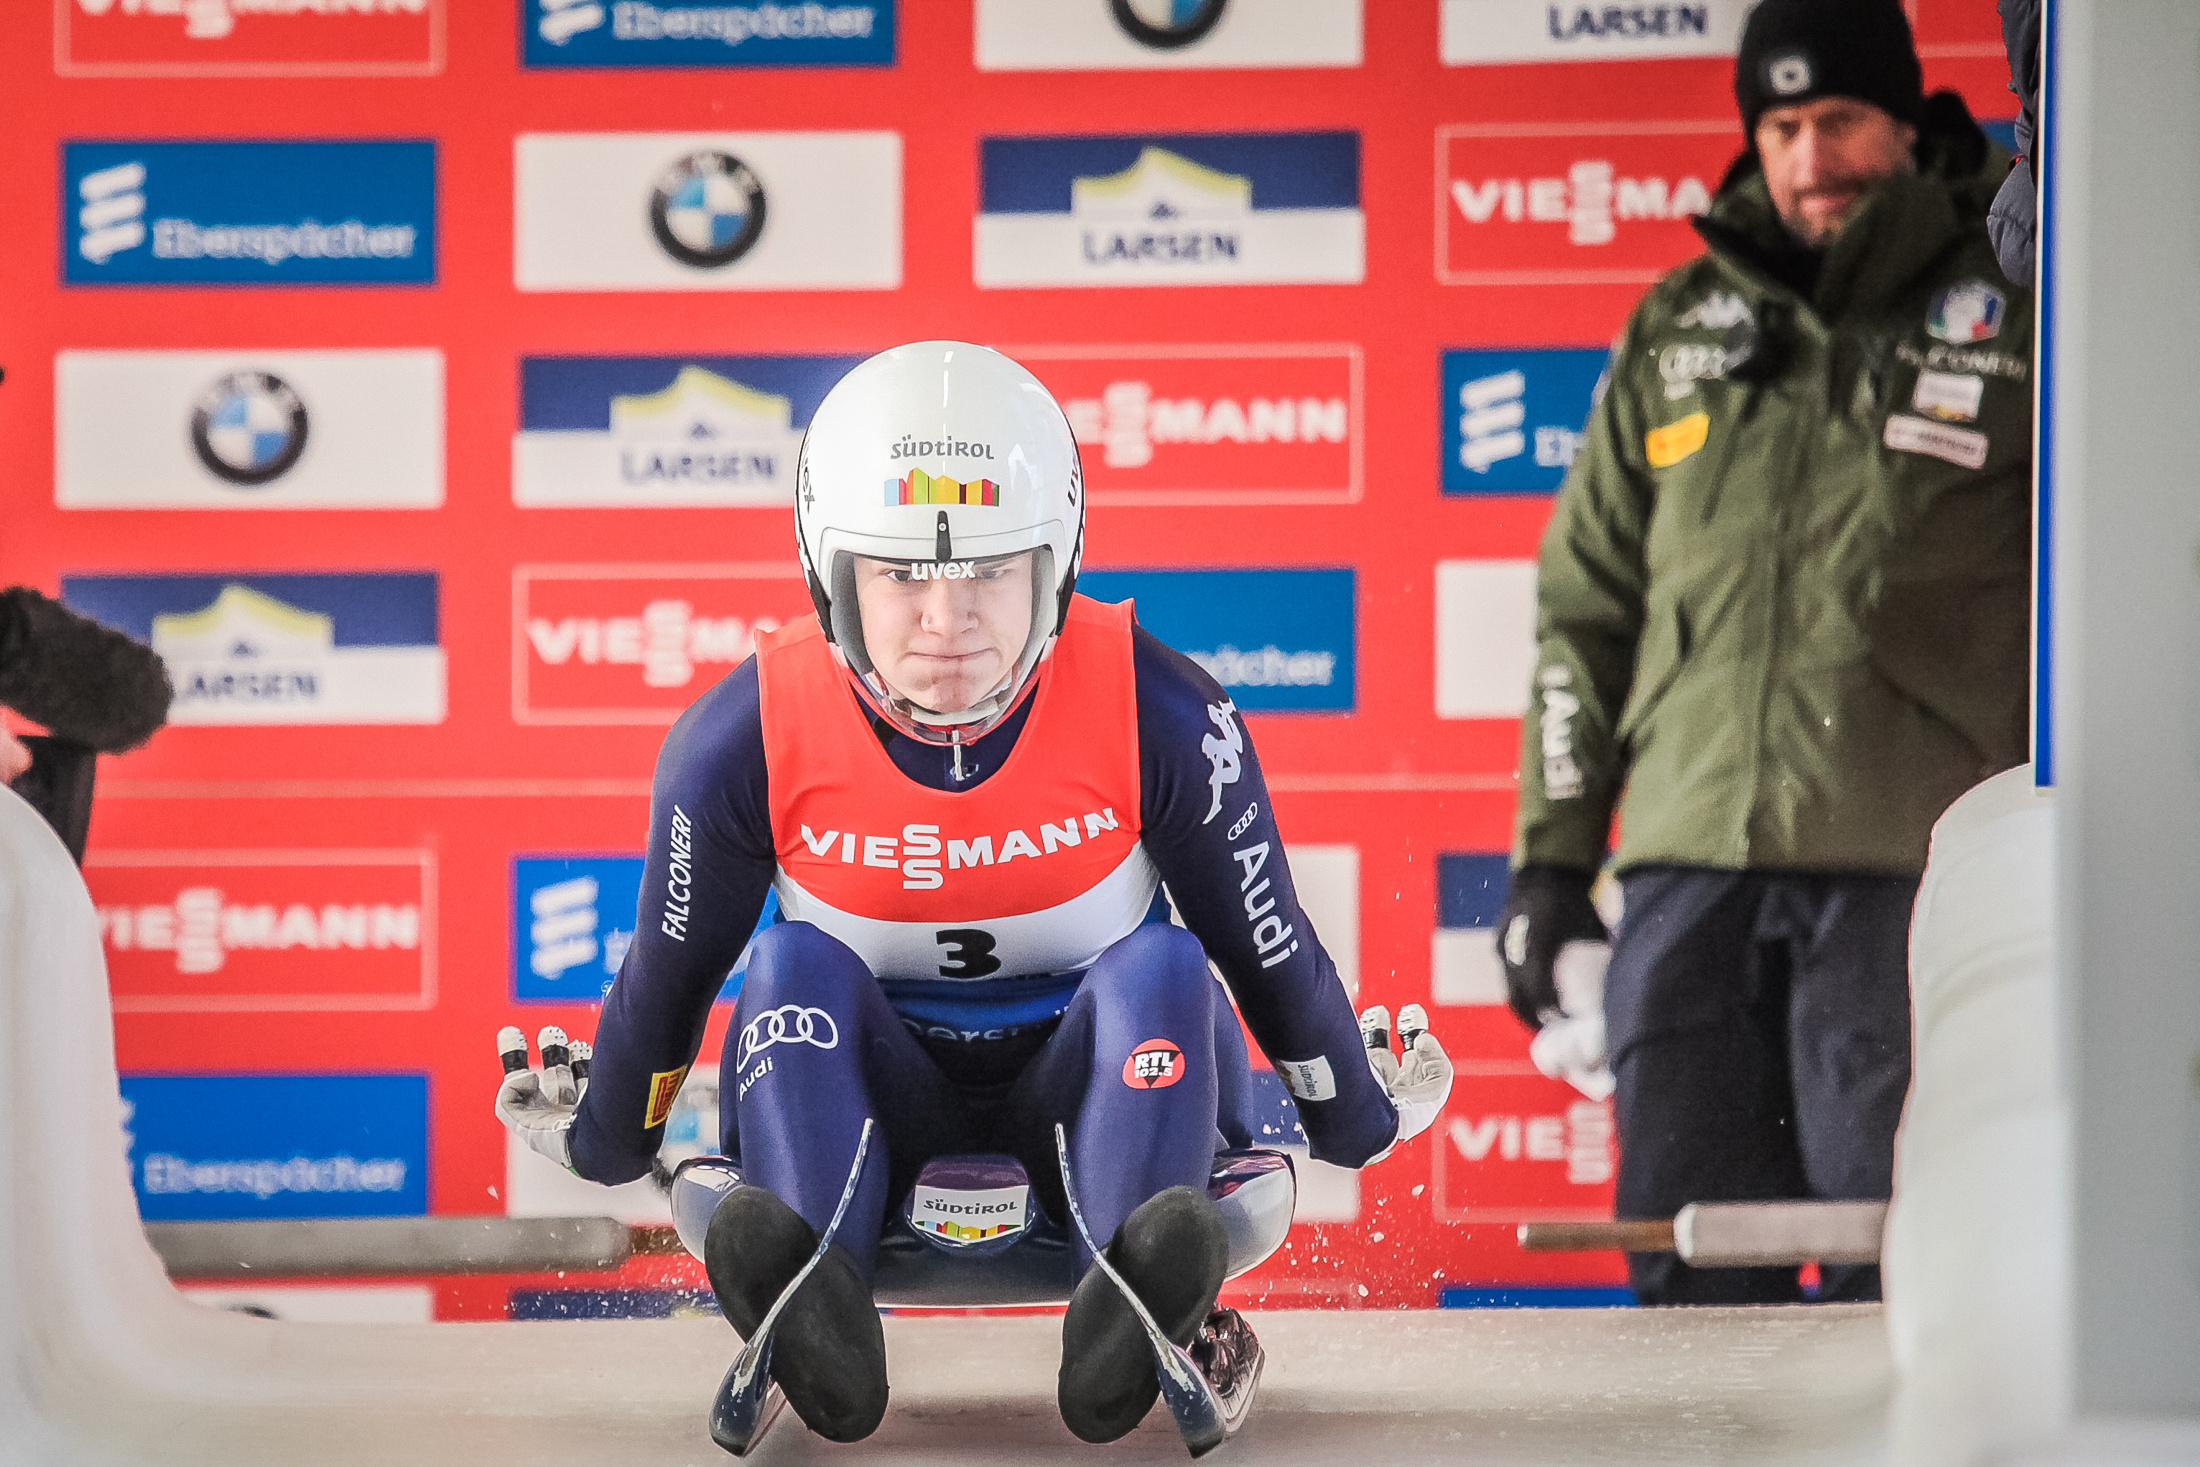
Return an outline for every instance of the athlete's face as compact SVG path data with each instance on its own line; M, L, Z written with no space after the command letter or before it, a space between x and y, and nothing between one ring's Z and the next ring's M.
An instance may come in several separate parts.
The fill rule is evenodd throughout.
M967 711L998 689L1013 671L1030 632L1033 593L1031 553L1025 552L993 559L941 563L856 559L856 588L865 646L880 677L894 692L921 707L941 714Z
M1822 247L1837 233L1870 186L1883 178L1915 168L1910 151L1916 140L1916 130L1875 105L1847 97L1834 96L1764 111L1756 128L1756 143L1772 198L1782 222L1796 239L1809 247Z

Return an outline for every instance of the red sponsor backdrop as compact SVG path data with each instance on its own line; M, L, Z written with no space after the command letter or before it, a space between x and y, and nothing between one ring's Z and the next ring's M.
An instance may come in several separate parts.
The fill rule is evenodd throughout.
M1427 1002L1438 855L1506 847L1517 731L1509 721L1439 721L1433 701L1434 566L1441 559L1532 556L1546 498L1443 498L1436 479L1439 353L1448 346L1592 346L1610 340L1645 280L1695 250L1673 207L1716 180L1734 149L1728 60L1444 68L1433 0L1369 3L1361 67L1302 71L977 73L968 3L906 4L892 69L522 72L512 0L401 11L347 28L236 15L230 40L185 45L179 17L55 0L52 44L0 50L0 74L23 122L0 137L16 206L0 214L0 431L11 494L0 573L53 591L63 571L436 569L449 674L449 717L425 728L177 728L104 767L88 874L102 906L183 921L185 892L216 889L241 938L217 968L178 972L179 949L110 944L122 1067L163 1072L391 1069L431 1074L431 1208L447 1214L499 1210L505 1142L490 1113L497 1026L556 1021L585 1034L591 1014L512 1004L509 871L513 854L638 850L661 729L761 618L800 612L785 510L519 510L509 492L521 356L866 352L902 340L946 335L1019 346L1077 416L1095 491L1087 563L1107 567L1354 565L1359 589L1359 704L1351 716L1251 718L1290 839L1358 847L1361 1002ZM60 511L53 503L53 359L62 349L440 347L448 364L447 504L429 512ZM891 292L525 294L513 289L513 136L524 131L882 128L904 137L904 284ZM1359 286L980 291L970 276L981 135L1320 129L1360 133L1368 269ZM433 136L439 146L440 283L427 289L61 289L56 164L65 138ZM1427 1306L1447 1283L1608 1281L1618 1259L1519 1254L1517 1218L1608 1210L1610 1138L1599 1109L1531 1071L1522 1033L1502 1008L1431 1010L1461 1069L1450 1111L1433 1130L1363 1176L1354 1221L1313 1223L1236 1294L1276 1302ZM1917 21L1930 85L1959 87L1982 117L2010 112L1990 0L1921 0ZM440 1284L444 1316L502 1312L503 1281ZM1174 409L1111 442L1109 395L1141 390ZM373 945L372 908L418 905L418 948ZM334 995L361 1011L356 1023L276 1009ZM697 1281L682 1261L650 1260L627 1280Z

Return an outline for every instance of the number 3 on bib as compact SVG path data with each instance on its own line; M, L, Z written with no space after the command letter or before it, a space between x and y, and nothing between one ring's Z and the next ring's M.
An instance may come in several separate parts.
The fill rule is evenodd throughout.
M994 955L995 939L991 933L981 929L948 929L935 932L935 940L945 951L938 971L944 977L961 979L982 978L997 972L1002 965L1000 959Z

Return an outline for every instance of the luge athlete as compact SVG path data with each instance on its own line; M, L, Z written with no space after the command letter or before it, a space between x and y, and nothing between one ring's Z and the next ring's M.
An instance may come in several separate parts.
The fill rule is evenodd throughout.
M1074 595L1086 508L1074 438L1060 408L1037 379L998 352L962 343L927 341L871 357L835 386L814 414L797 469L797 538L817 614L777 632L679 719L658 758L637 934L604 1004L584 1095L520 1069L500 1091L498 1113L536 1149L587 1178L612 1185L645 1175L715 999L774 889L785 919L756 936L722 1057L722 1138L746 1178L711 1214L704 1260L723 1311L746 1337L809 1257L838 1205L865 1120L879 1133L835 1242L776 1325L770 1371L813 1431L846 1442L873 1432L887 1404L884 1347L870 1285L881 1231L927 1159L948 1153L1005 1152L1023 1163L1038 1203L1059 1223L1065 1204L1053 1128L1064 1125L1078 1201L1091 1232L1170 1338L1185 1345L1208 1319L1222 1282L1226 1239L1206 1184L1217 1147L1254 1145L1251 1075L1235 1006L1293 1094L1314 1157L1361 1167L1430 1124L1449 1089L1452 1069L1430 1035L1376 1074L1343 986L1296 897L1256 756L1234 704L1203 670L1138 627L1131 610ZM1155 1360L1123 1297L1080 1250L1064 1328L1058 1404L1081 1439L1110 1441L1135 1428L1156 1397Z

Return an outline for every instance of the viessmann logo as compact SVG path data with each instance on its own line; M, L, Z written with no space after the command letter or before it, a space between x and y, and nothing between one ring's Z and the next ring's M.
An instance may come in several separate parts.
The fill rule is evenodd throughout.
M1361 493L1362 359L1356 346L1245 345L1241 346L1031 347L1010 351L1036 373L1063 406L1082 451L1086 484L1096 504L1349 503Z
M445 0L62 0L57 9L57 70L64 76L141 76L422 75L440 71Z
M1709 209L1714 188L1742 143L1731 122L1704 122L1586 128L1573 125L1448 127L1437 130L1437 277L1447 284L1648 283L1703 248L1688 219Z
M418 1008L433 1000L434 860L424 851L220 851L172 852L96 852L85 862L118 1012L269 1009Z
M1477 1076L1454 1091L1450 1112L1439 1119L1433 1157L1434 1213L1445 1222L1510 1221L1529 1215L1556 1219L1610 1217L1610 1194L1616 1172L1616 1133L1610 1103L1582 1099L1563 1084L1538 1075Z
M514 572L514 716L521 723L670 723L704 690L754 653L755 638L811 611L807 588L794 565L718 566L520 566Z
M798 834L812 857L825 862L898 871L903 890L933 890L944 886L948 872L1007 864L1019 859L1040 859L1120 828L1113 807L1078 815L1073 814L1058 822L1037 821L1032 832L1022 828L970 836L943 833L940 825L920 823L906 824L897 835L877 835L831 829L820 832L803 823Z

